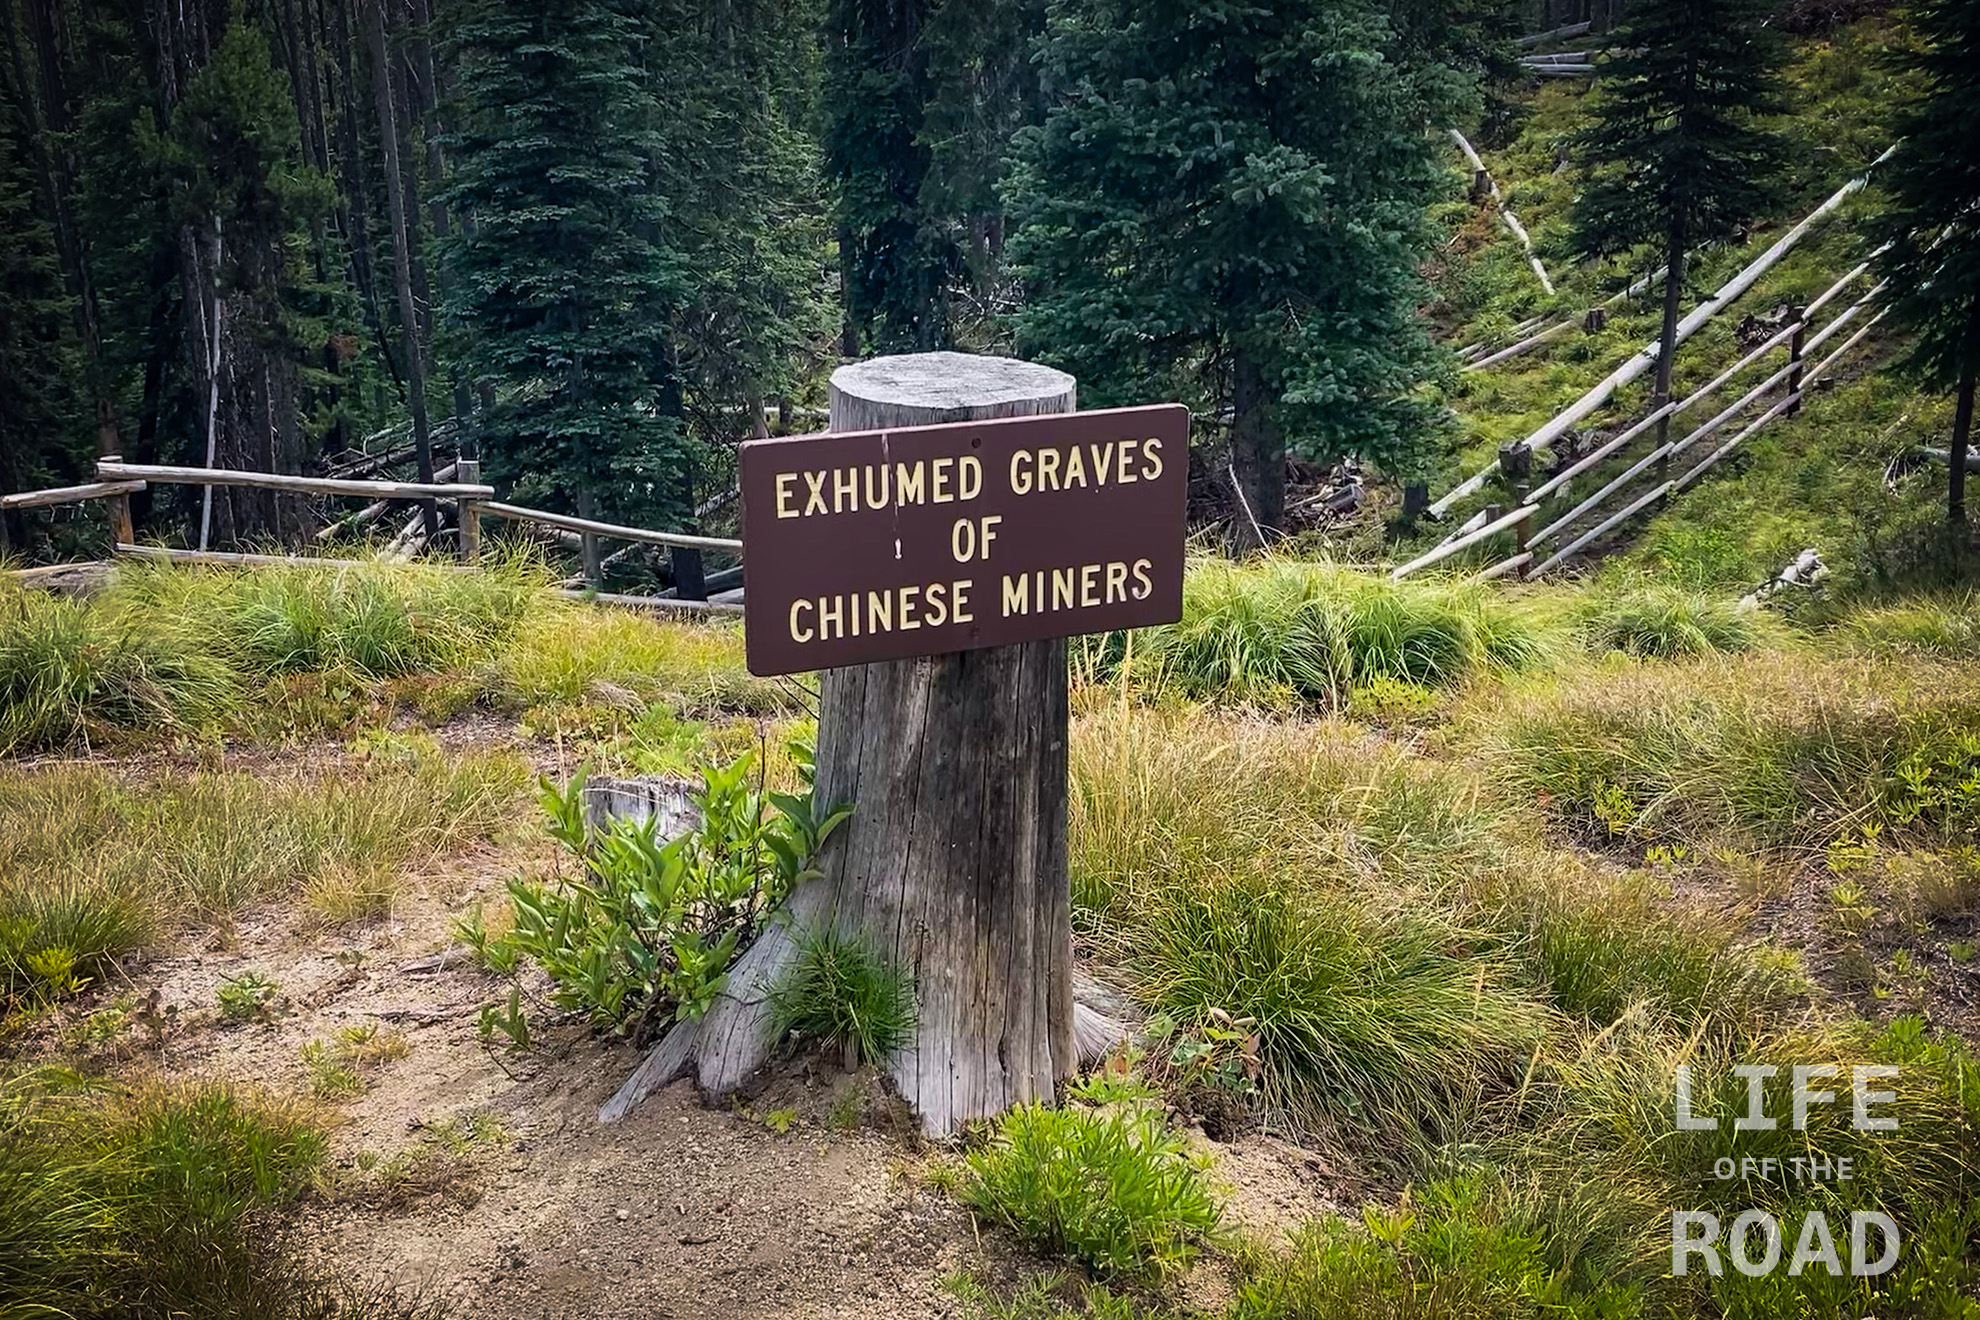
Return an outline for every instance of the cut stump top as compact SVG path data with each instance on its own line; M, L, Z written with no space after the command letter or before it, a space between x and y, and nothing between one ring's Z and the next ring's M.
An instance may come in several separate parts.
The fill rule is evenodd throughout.
M831 429L841 431L1072 411L1076 405L1076 384L1073 376L1040 364L1013 359L943 351L877 358L840 367L831 375Z

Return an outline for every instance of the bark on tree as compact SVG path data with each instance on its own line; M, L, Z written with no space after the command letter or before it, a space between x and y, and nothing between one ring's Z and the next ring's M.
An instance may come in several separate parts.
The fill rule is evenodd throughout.
M1965 492L1968 449L1975 406L1976 364L1969 358L1959 382L1955 416L1949 448L1948 519L1957 527L1963 527L1966 521Z
M609 1122L662 1084L691 1072L711 1096L732 1092L770 1057L767 993L795 958L798 932L831 928L863 939L913 976L919 1013L913 1042L887 1065L888 1076L932 1136L942 1137L1024 1101L1048 1098L1077 1065L1066 837L1068 701L1065 642L1051 641L826 671L821 680L817 788L820 806L850 801L855 811L816 860L822 876L800 887L791 901L792 922L775 924L733 968L724 994L701 1021L676 1026L602 1112ZM1047 368L1003 359L938 353L881 358L837 370L831 382L831 429L843 431L1069 411L1076 405L1073 378ZM1089 1010L1081 1024L1104 1049L1110 1033Z
M1262 548L1283 522L1285 494L1285 447L1283 438L1267 410L1267 386L1261 371L1249 355L1240 351L1233 362L1233 405L1232 448L1233 482L1242 504L1234 521L1234 539L1240 551Z
M425 373L419 341L420 320L415 309L411 278L412 264L408 227L411 210L401 169L400 136L393 105L391 69L385 44L383 0L371 0L367 7L367 37L372 58L380 137L385 155L388 208L393 229L394 271L406 363L407 382L419 482L433 482L433 459L424 385ZM430 499L422 502L422 516L427 542L437 539L439 527L436 503Z

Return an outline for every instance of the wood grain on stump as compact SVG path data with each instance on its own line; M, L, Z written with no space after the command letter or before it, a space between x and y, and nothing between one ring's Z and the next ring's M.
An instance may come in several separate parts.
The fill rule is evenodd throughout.
M796 956L796 932L832 928L859 936L914 977L919 1018L911 1045L886 1064L891 1081L935 1137L1028 1100L1046 1098L1077 1068L1066 831L1068 715L1066 642L1055 640L825 671L821 678L817 789L821 803L852 802L855 812L817 859L821 874L791 898L792 922L775 924L735 965L724 994L700 1021L674 1027L600 1114L610 1121L674 1078L692 1073L706 1094L731 1093L770 1056L767 993ZM830 382L830 429L852 431L1065 412L1076 407L1073 378L1037 364L948 352L880 358L839 369ZM1088 1009L1087 1036L1105 1039L1112 1023Z

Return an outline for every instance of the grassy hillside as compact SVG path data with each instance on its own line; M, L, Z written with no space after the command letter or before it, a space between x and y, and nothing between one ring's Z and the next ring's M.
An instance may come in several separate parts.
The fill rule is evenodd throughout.
M1603 540L1601 572L1609 578L1651 577L1693 587L1739 591L1765 581L1807 547L1820 550L1840 589L1879 591L1901 584L1950 583L1962 572L1963 556L1940 532L1941 485L1927 468L1886 489L1884 466L1916 445L1942 444L1952 416L1949 398L1920 392L1888 370L1903 345L1882 325L1814 391L1799 416L1770 423L1690 490ZM1453 345L1512 343L1512 328L1533 316L1579 315L1644 272L1610 264L1575 263L1566 226L1574 176L1558 167L1587 116L1583 82L1550 79L1512 109L1478 147L1560 286L1556 298L1544 296L1520 249L1494 217L1460 200L1443 210L1453 235L1437 280L1441 300L1432 310ZM1793 110L1781 122L1794 148L1796 188L1784 208L1741 246L1716 247L1695 254L1687 278L1687 307L1715 289L1891 144L1890 116L1902 87L1880 56L1910 41L1901 12L1858 20L1800 44L1788 75ZM1654 292L1625 302L1597 335L1575 330L1523 356L1462 376L1457 401L1462 438L1447 469L1430 483L1434 495L1493 460L1500 444L1522 439L1657 335L1659 298ZM1740 319L1807 303L1868 256L1860 224L1880 204L1874 186L1850 199L1734 304L1679 348L1673 384L1679 398L1717 376L1750 348L1735 336ZM1647 412L1651 378L1646 374L1583 426L1590 447ZM1684 419L1687 429L1719 412L1786 359L1777 352ZM1638 441L1569 488L1587 495L1649 448ZM1823 322L1870 291L1863 277L1826 307ZM1507 553L1504 539L1460 563L1486 564ZM1452 511L1458 518L1501 494L1495 485ZM1411 542L1423 549L1444 535L1448 524ZM1542 524L1575 501L1553 499ZM1748 409L1734 427L1759 415L1766 403Z

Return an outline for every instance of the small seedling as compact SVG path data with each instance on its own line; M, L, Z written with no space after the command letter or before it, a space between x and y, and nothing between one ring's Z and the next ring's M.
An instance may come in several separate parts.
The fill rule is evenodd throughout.
M767 1111L761 1118L766 1128L779 1135L786 1135L798 1124L799 1112L794 1106Z
M216 994L222 1016L230 1020L242 1021L257 1019L265 1020L272 1016L272 1005L279 990L279 984L256 970L248 970L237 976L224 978Z
M1947 946L1947 956L1957 963L1964 964L1972 961L1976 954L1976 947L1974 943L1963 941L1954 941Z
M492 1004L482 1007L478 1024L478 1037L484 1048L492 1048L497 1034L507 1038L507 1052L514 1054L526 1053L533 1047L526 1016L522 1009L519 991L512 986L506 1006Z

